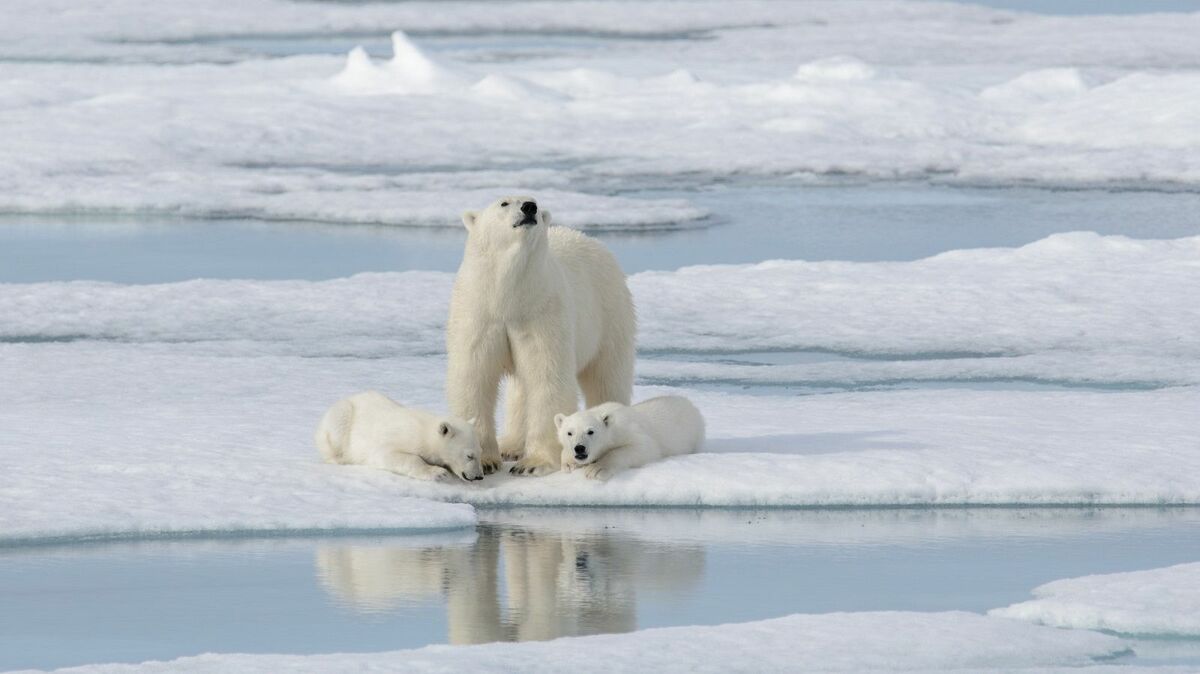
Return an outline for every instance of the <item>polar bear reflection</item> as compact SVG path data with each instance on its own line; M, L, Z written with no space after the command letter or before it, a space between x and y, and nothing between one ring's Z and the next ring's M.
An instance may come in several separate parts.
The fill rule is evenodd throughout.
M481 526L477 540L471 545L419 548L328 545L318 549L316 563L320 580L327 590L355 608L366 611L386 611L404 603L430 600L446 594L449 643L456 644L553 639L562 637L636 630L636 594L638 590L682 590L694 586L704 573L704 549L686 546L663 547L622 534ZM503 553L506 603L502 612L497 562Z

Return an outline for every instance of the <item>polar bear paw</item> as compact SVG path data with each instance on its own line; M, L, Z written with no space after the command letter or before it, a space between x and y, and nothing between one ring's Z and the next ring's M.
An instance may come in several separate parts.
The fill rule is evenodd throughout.
M499 453L503 461L519 461L524 455L524 441L515 438L505 437L500 439L499 444Z
M498 456L488 456L486 455L481 458L481 464L485 475L489 475L498 471L501 467L502 459Z
M548 474L557 471L560 467L554 462L533 456L527 455L510 468L510 473L515 475L540 476Z
M614 471L599 464L592 464L584 470L585 478L602 481L606 481L614 475Z
M457 478L445 468L438 466L430 466L425 478L427 480L441 483L445 483L453 481Z

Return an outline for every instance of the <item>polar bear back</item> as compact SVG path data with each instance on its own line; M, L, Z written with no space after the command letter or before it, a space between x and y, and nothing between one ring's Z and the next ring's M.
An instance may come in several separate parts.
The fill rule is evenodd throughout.
M562 270L573 300L577 366L581 372L600 351L607 349L623 349L624 345L633 343L636 323L631 296L625 282L625 276L614 256L605 246L575 230L553 225L547 232L551 254Z
M664 457L691 453L699 450L703 444L705 433L705 425L701 412L687 399L680 396L662 396L649 399L618 411L617 424L628 423L652 438L661 450ZM626 421L619 418L622 414L630 416Z

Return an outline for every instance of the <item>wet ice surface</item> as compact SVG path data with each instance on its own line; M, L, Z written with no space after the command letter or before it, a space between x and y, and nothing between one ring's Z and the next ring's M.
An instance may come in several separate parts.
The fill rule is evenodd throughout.
M411 648L427 644L542 639L668 626L751 621L797 613L964 610L979 613L1027 599L1031 588L1056 579L1167 566L1200 557L1200 519L1192 510L999 510L761 511L532 510L482 511L479 531L434 536L140 543L0 549L0 668L64 666L94 662L164 659L205 652L290 653L366 652ZM1153 640L1131 640L1135 663L1144 651L1159 662L1199 664L1200 645L1184 639L1169 653Z

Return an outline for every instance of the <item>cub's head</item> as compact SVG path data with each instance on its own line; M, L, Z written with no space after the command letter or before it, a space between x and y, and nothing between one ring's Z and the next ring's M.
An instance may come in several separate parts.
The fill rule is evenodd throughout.
M467 211L463 213L462 220L472 238L501 242L526 240L530 238L545 238L545 230L550 224L550 212L539 209L535 198L528 196L506 196L497 200L487 207L478 211Z
M554 419L557 430L557 436L562 447L561 459L564 464L585 465L598 460L609 448L611 411L602 406L568 415L557 414Z
M473 421L465 421L456 417L445 417L438 422L433 443L437 460L441 461L444 467L465 480L483 480L484 473L481 461L482 451L475 429Z

